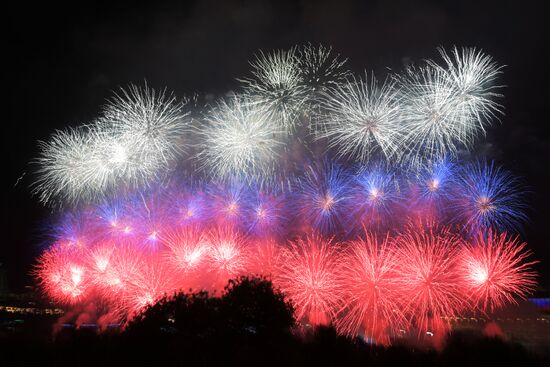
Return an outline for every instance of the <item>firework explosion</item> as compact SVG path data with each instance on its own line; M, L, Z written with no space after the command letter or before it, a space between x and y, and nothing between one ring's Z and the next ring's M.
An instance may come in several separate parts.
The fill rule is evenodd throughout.
M334 324L341 334L364 337L384 345L405 332L413 335L448 330L452 318L473 311L490 312L529 294L536 285L530 253L514 236L526 220L525 188L511 173L488 161L460 162L457 150L470 147L501 110L494 82L501 70L487 54L471 49L441 51L442 64L429 60L379 84L373 76L357 78L344 68L346 62L326 47L309 45L270 53L260 52L252 64L252 77L243 79L242 90L197 114L170 94L134 85L113 97L92 124L55 133L49 141L43 143L33 190L44 204L66 209L53 227L51 244L38 259L35 273L47 297L70 308L94 303L104 309L103 317L124 323L163 296L190 289L222 292L228 280L243 275L265 274L293 302L300 325Z

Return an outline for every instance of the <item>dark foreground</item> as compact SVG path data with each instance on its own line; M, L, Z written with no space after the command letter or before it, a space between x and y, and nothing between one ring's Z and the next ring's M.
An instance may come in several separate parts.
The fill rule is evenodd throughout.
M537 352L529 351L519 344L496 337L488 337L479 332L467 331L453 332L438 351L428 345L411 346L410 342L396 339L391 347L379 347L367 344L363 339L352 339L338 336L332 327L298 328L294 319L292 305L286 302L280 293L274 291L269 280L245 278L232 283L223 297L209 297L206 293L180 294L161 301L147 310L128 325L122 333L117 327L107 327L106 331L98 333L96 326L82 325L78 328L65 325L53 338L52 325L56 323L57 316L33 316L19 322L6 314L0 316L2 327L0 334L0 366L142 366L184 365L189 366L427 366L538 366L549 365L548 352L542 351Z

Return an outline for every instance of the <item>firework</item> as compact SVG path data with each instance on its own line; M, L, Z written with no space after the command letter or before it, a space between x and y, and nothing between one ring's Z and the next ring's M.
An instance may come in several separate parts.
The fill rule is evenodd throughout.
M334 55L331 47L326 47L322 45L316 46L309 44L297 49L297 56L298 64L300 68L301 82L309 91L310 96L309 99L315 102L321 93L338 86L338 85L346 80L350 73L345 67L347 59L340 59L340 55Z
M319 165L308 166L304 175L297 183L295 205L300 216L306 223L310 227L323 233L335 233L332 231L338 231L342 220L346 213L347 207L351 194L351 182L352 176L339 165L325 162Z
M200 277L205 271L210 250L209 244L205 237L205 234L194 228L187 227L182 229L176 229L162 235L161 239L168 251L164 252L165 261L175 270L176 274L175 278L179 289L184 289L197 288L201 285L201 281Z
M103 109L99 124L103 134L114 139L116 143L114 152L116 160L125 163L122 175L125 184L130 184L136 187L147 183L152 179L158 176L163 176L175 163L189 142L185 140L185 134L189 123L188 118L189 113L185 112L183 104L177 102L175 97L164 90L157 92L146 85L142 88L131 84L127 90L121 89L120 94L116 94Z
M456 316L465 306L460 284L457 280L456 262L458 257L458 250L462 244L461 239L446 229L438 231L433 228L421 228L419 229L411 229L398 236L395 241L397 246L398 277L402 294L404 312L415 324L418 328L419 334L427 331L441 320Z
M495 63L491 57L474 48L460 48L454 47L449 55L442 47L439 50L444 62L443 69L449 84L453 86L455 97L455 108L461 112L459 116L463 119L460 123L485 132L485 126L502 113L502 106L494 100L503 96L498 91L502 86L495 84L501 71L502 67ZM437 67L436 63L429 61L432 66Z
M231 96L204 112L195 98L179 104L173 95L133 85L115 95L92 124L56 132L48 142L42 142L34 191L42 202L55 207L71 207L52 225L51 245L40 257L34 273L48 298L75 311L100 308L107 312L99 320L128 321L165 295L192 289L221 293L229 280L245 275L267 275L294 304L299 323L313 325L334 323L339 333L387 345L395 335L417 331L417 337L442 342L452 318L473 311L491 312L529 294L536 285L530 253L518 239L505 233L518 232L526 219L526 193L519 180L491 162L458 163L457 151L470 147L502 111L496 81L501 69L490 57L474 49L441 50L442 63L429 60L379 84L372 74L356 79L345 68L345 62L329 48L309 45L271 53L259 53L252 63L252 77L244 80L244 94ZM338 163L327 158L336 154Z
M354 204L348 217L348 232L359 229L363 226L379 228L383 227L389 224L395 216L395 211L398 200L401 197L399 192L400 188L395 175L383 165L378 165L364 166L354 178L354 188L352 198Z
M174 96L166 96L164 92L156 93L153 89L130 86L129 91L123 90L121 95L116 95L104 109L101 117L91 125L57 132L48 143L41 143L41 156L36 162L39 166L37 179L34 185L34 190L42 202L61 206L65 202L71 205L100 200L122 188L134 188L144 185L165 174L180 155L184 144L182 139L187 124L182 105L176 103Z
M247 185L235 183L237 184L217 185L212 185L208 190L209 209L212 211L211 215L218 226L236 228L238 229L246 227L245 222L249 212L248 203L250 195L250 191Z
M80 128L56 132L49 141L40 143L41 152L40 156L36 161L39 167L37 172L38 177L34 185L33 192L37 194L42 202L48 204L54 201L61 203L65 202L76 203L88 200L95 197L96 193L93 186L87 184L87 178L90 174L89 158L92 154L92 138L88 128Z
M83 260L84 251L80 248L66 245L58 245L51 248L42 254L35 270L36 275L45 292L53 299L59 302L67 304L74 304L79 302L86 298L91 286L91 280Z
M458 179L458 167L454 162L447 159L443 159L435 162L421 172L418 183L420 187L421 197L423 199L430 202L435 202L442 201L448 198L452 191L456 188L456 184Z
M284 205L285 203L282 195L256 190L253 194L249 204L249 211L247 220L248 226L247 232L253 234L256 238L261 238L279 236L285 232L285 218Z
M246 98L235 96L228 102L222 101L207 117L207 125L202 132L203 138L203 148L198 157L206 170L216 177L226 181L236 180L241 181L262 181L267 180L272 176L276 166L276 159L282 146L280 131L273 122L271 114L259 106L251 103Z
M442 159L449 155L455 154L459 147L472 145L474 137L471 127L461 125L462 118L456 115L460 112L454 107L455 99L452 87L443 70L429 66L409 67L404 74L398 77L402 104L402 113L403 129L406 133L403 142L405 148L402 152L402 159L412 165L420 165L430 161Z
M378 343L389 344L389 335L407 327L401 309L401 290L397 276L397 268L398 264L395 250L392 246L388 236L379 241L374 235L367 233L364 238L349 243L346 256L342 262L343 268L341 275L343 284L346 303L337 319L337 327L340 332L355 337L362 331L366 336L374 338Z
M463 168L460 178L458 197L453 205L456 212L456 219L463 224L472 232L479 230L496 229L502 231L515 231L521 228L522 223L528 219L525 213L526 207L526 192L520 180L507 171L491 163L481 161L468 165Z
M303 84L302 71L297 55L296 48L292 48L287 51L281 50L267 54L260 51L255 60L251 62L253 77L241 80L245 87L245 92L254 104L268 110L272 116L273 122L278 124L280 129L288 133L292 131L308 98L308 92Z
M130 318L140 312L148 306L153 304L164 296L174 294L177 288L173 281L174 279L171 269L159 256L144 258L137 270L133 275L127 285L123 294L123 304L128 310L127 312Z
M282 246L273 239L268 238L255 241L250 257L249 273L256 275L269 276L267 277L273 278L278 275L278 271L282 258L281 254Z
M230 229L224 228L217 228L208 233L206 239L210 249L208 259L208 265L213 276L214 289L222 289L229 279L233 279L241 275L244 275L249 264L249 247L245 238L238 233Z
M394 81L389 80L380 86L374 77L366 75L364 79L353 78L330 89L322 100L322 107L327 113L320 118L321 125L317 132L317 139L324 138L328 139L328 147L335 149L339 156L362 162L366 162L378 149L386 159L391 160L395 157L401 147L404 133L401 121L401 107L395 91Z
M408 68L403 76L398 76L401 97L403 102L403 116L404 128L407 133L404 142L408 151L402 156L413 164L421 164L426 161L437 160L456 153L459 147L470 147L480 132L484 132L484 126L500 112L500 106L492 100L500 95L494 92L495 88L494 82L501 69L487 56L472 49L463 49L461 53L455 48L451 57L444 50L440 50L447 67L438 66L434 61L428 61L425 66Z
M469 297L479 307L484 310L493 310L501 307L505 304L515 302L515 297L525 298L536 286L535 275L532 266L536 262L527 260L531 253L525 250L526 243L520 243L517 239L504 234L496 234L491 231L487 234L483 233L478 234L476 242L463 249L460 259L460 275L466 286Z
M313 325L321 325L330 323L339 307L341 287L337 275L340 264L338 252L334 243L330 240L325 240L317 236L313 235L303 239L299 239L290 243L289 247L283 250L280 269L274 280L288 298L293 302L296 309L296 316L298 320L304 320Z

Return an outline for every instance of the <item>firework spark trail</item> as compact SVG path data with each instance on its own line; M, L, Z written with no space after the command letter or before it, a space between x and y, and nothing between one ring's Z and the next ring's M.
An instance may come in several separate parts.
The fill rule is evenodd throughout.
M331 322L340 306L341 301L340 297L342 288L337 276L340 264L337 246L330 240L326 240L316 235L312 235L302 239L298 239L290 243L288 247L284 248L281 261L281 265L274 280L275 285L279 286L286 296L293 301L296 311L296 320L304 320L313 325L326 325Z
M536 284L536 274L532 268L536 261L528 261L531 253L525 250L526 244L504 233L498 234L491 231L487 234L482 232L478 233L476 242L468 245L461 252L459 265L460 275L467 288L467 294L477 306L483 310L492 311L508 303L515 303L515 297L526 298L527 294L533 291Z
M320 118L320 126L316 134L318 139L329 139L328 147L336 150L338 156L352 159L353 161L366 162L376 151L380 151L385 158L389 160L395 159L402 145L404 134L401 118L401 108L393 80L388 80L380 86L373 74L370 78L366 73L365 78L353 78L330 89L322 98L321 106L326 113Z
M331 47L326 47L322 45L316 46L308 44L297 49L297 55L298 63L300 68L301 82L309 91L309 101L315 104L322 93L332 88L336 87L347 79L352 74L344 67L348 59L340 59L340 55L334 55Z
M354 337L362 330L365 335L374 338L378 343L386 344L390 342L389 335L394 334L399 330L409 328L401 309L401 290L397 276L398 261L395 250L392 246L389 237L378 239L375 235L367 233L363 239L352 241L347 246L346 255L342 261L343 268L341 274L344 291L345 306L339 313L336 323L339 332Z

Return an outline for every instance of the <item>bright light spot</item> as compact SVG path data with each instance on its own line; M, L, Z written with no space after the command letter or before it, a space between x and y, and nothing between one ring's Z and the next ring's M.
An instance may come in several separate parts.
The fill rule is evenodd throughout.
M235 214L237 212L238 208L238 207L237 203L233 201L234 202L231 202L227 208L227 211L231 214Z
M127 153L125 147L119 144L116 144L113 148L113 153L111 157L110 162L116 164L120 164L126 162L127 158Z
M99 271L104 272L109 263L109 259L106 257L98 257L96 260L96 266Z
M435 192L439 187L440 183L438 179L434 179L428 182L428 188L430 192Z
M479 209L481 213L487 213L494 210L496 205L492 204L491 199L485 196L481 196L478 200L477 202Z
M485 269L480 266L476 266L472 271L471 277L477 284L481 284L485 283L488 279L489 275L487 269Z
M322 210L325 211L330 211L334 204L334 198L328 192L322 202Z
M266 213L265 209L259 208L257 211L257 215L259 219L264 219L266 217Z
M202 256L204 249L200 247L193 250L186 254L185 258L185 262L190 265L194 265L199 261Z
M83 269L75 266L70 268L71 275L71 279L73 283L75 286L79 284L81 282L83 273Z

